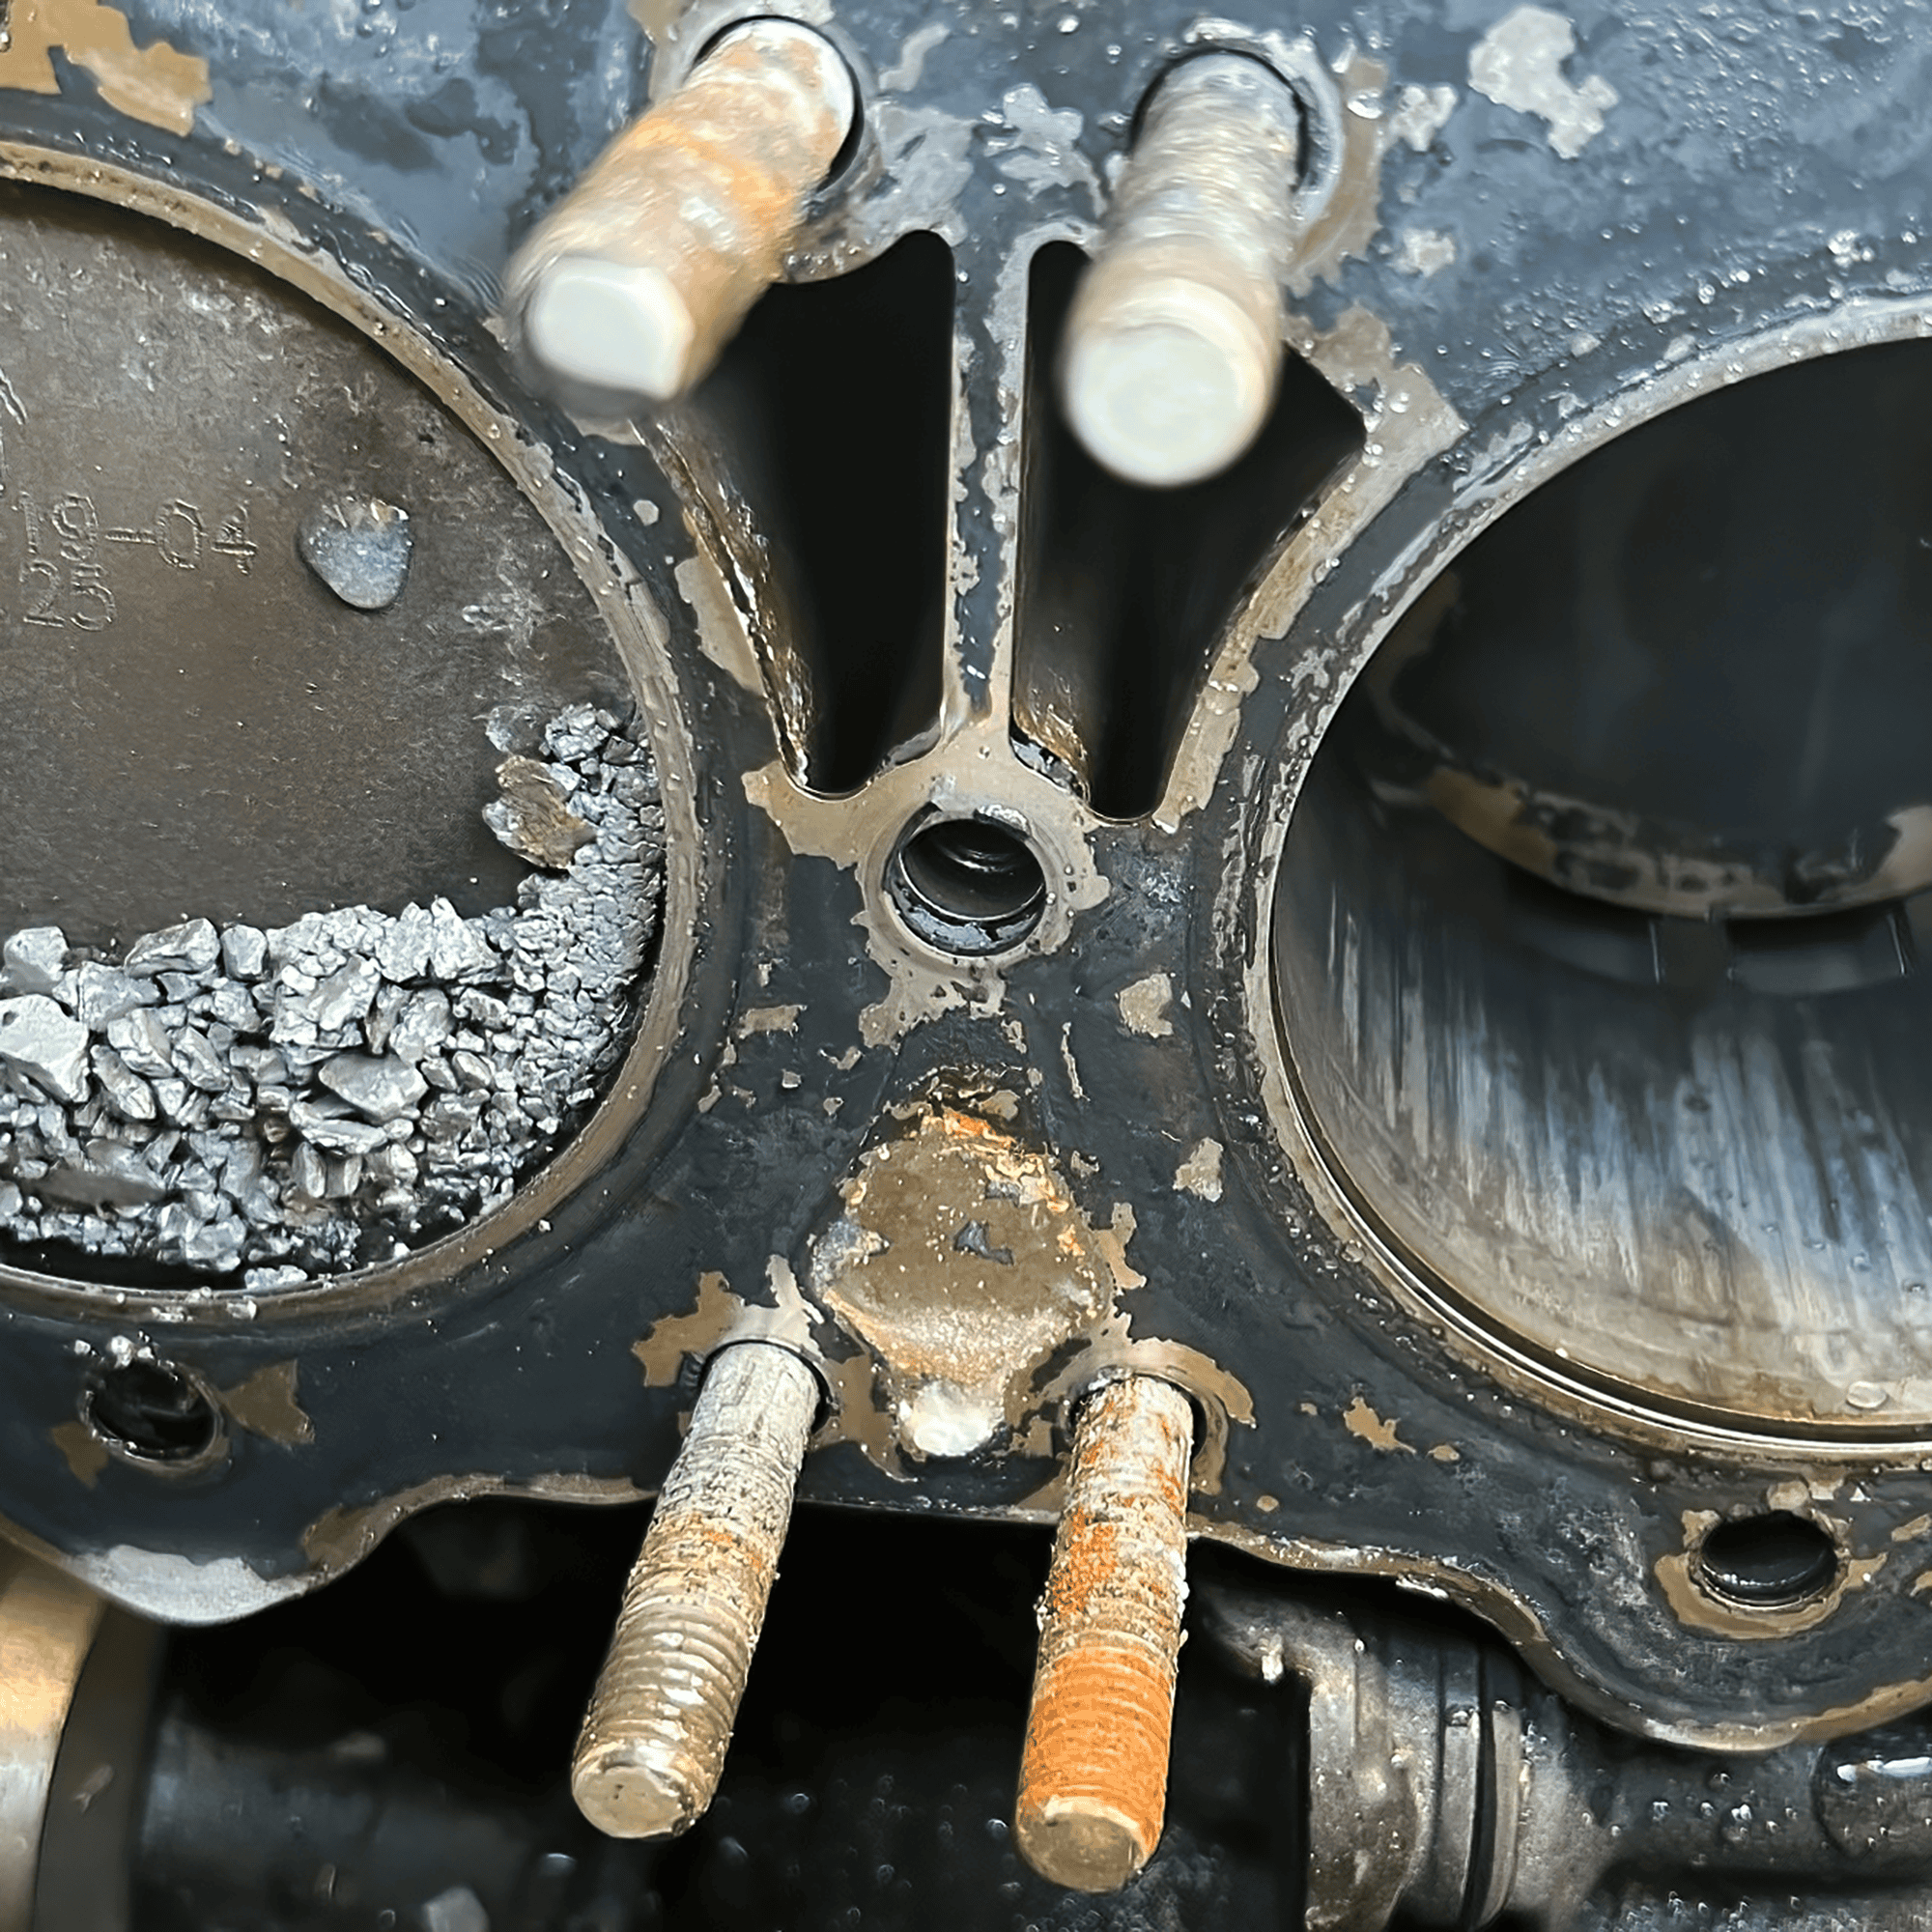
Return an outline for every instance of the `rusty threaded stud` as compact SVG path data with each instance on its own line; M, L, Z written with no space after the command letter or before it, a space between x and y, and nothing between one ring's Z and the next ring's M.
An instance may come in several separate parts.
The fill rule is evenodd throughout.
M664 1483L576 1748L570 1780L577 1804L593 1826L617 1838L670 1836L686 1829L706 1809L716 1790L786 1532L799 1468L819 1399L817 1380L796 1354L768 1343L743 1343L722 1350L707 1369L684 1444Z
M1195 482L1225 469L1250 446L1274 402L1282 363L1285 318L1281 284L1292 264L1297 230L1293 200L1300 173L1300 111L1293 89L1269 68L1243 55L1213 53L1185 60L1162 80L1148 103L1092 266L1083 277L1066 324L1061 384L1067 419L1092 456L1127 481L1162 489Z
M524 242L505 271L505 313L516 336L554 383L598 398L607 410L668 403L700 380L759 295L779 276L810 195L825 178L853 126L858 97L844 61L822 36L795 21L760 17L728 31L677 89L623 130Z
M1029 1864L1054 1883L1087 1891L1113 1889L1129 1880L1151 1857L1162 1833L1181 1613L1185 1601L1185 1520L1195 1416L1188 1397L1169 1382L1140 1375L1103 1385L1078 1411L1064 1508L1040 1612L1041 1635L1016 1806L1015 1838Z

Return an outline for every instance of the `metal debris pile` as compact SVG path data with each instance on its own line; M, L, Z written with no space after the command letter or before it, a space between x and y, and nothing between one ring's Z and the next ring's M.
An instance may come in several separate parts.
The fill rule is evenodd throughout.
M516 905L463 919L444 898L388 915L363 905L309 914L276 930L195 919L138 938L117 964L70 947L58 926L29 927L0 942L0 1236L243 1278L250 1291L390 1259L504 1201L593 1101L597 1077L621 1052L658 924L663 884L664 820L654 766L632 723L583 703L533 729L506 711L490 720L501 795L484 812L498 839L538 869L521 883Z

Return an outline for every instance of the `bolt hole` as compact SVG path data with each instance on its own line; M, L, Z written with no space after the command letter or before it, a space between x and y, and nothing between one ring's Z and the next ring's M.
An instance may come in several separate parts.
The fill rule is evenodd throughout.
M177 1467L200 1462L213 1452L220 1438L220 1422L214 1404L198 1378L168 1364L137 1360L104 1371L83 1397L82 1416L94 1433L109 1447L132 1461Z
M813 193L823 197L849 169L857 154L865 129L865 90L844 52L827 34L800 19L781 14L751 13L731 19L718 28L699 48L690 71L693 74L728 38L752 26L770 24L808 31L825 43L845 69L852 87L854 109L841 143Z
M1815 1599L1831 1587L1839 1573L1840 1555L1830 1534L1816 1523L1791 1513L1779 1511L1723 1522L1710 1530L1697 1553L1699 1578L1711 1593L1751 1609L1786 1609Z
M1039 861L1017 832L984 818L931 818L907 833L888 866L888 889L908 928L938 950L958 955L981 956L1003 952L1022 942L1039 924L1046 903L1046 882Z

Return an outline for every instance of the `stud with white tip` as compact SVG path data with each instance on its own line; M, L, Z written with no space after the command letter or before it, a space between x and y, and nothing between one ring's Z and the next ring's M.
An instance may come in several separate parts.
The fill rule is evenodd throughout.
M824 37L794 21L760 17L726 32L677 89L619 134L521 246L505 272L504 316L538 376L569 401L611 414L644 411L673 401L704 377L759 295L779 278L812 192L824 182L853 128L859 103L849 69Z
M1094 459L1129 482L1161 489L1201 481L1225 469L1250 446L1273 405L1282 362L1284 325L1282 282L1293 258L1302 137L1299 104L1291 87L1272 70L1246 56L1209 53L1173 69L1150 100L1094 260L1083 278L1068 318L1061 373L1064 407L1075 433Z
M615 1838L653 1838L676 1835L704 1813L717 1788L789 1520L800 1465L820 1398L819 1382L801 1359L776 1344L745 1342L723 1349L707 1368L684 1444L664 1483L574 1754L571 1783L576 1804L592 1825Z

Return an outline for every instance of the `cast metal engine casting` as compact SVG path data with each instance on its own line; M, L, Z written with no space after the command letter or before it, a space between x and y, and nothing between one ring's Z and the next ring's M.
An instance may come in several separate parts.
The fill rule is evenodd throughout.
M1157 0L554 4L526 0L0 0L0 1928L1043 1926L1904 1928L1932 1922L1932 26L1912 8L1339 3L1211 16Z

